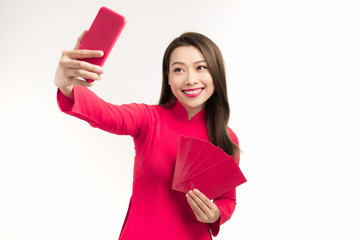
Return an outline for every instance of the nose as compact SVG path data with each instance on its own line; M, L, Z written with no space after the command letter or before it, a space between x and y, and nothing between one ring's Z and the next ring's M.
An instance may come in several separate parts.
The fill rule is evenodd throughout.
M197 84L199 80L198 81L198 77L195 71L192 70L188 70L186 75L185 82L186 85L193 85Z

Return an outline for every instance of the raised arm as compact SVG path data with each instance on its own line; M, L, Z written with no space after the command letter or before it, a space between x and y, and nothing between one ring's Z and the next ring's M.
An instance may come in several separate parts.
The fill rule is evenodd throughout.
M80 59L88 58L103 57L103 51L93 50L79 50L78 47L85 35L86 35L87 31L85 30L78 39L74 49L72 50L64 50L60 59L59 64L56 71L55 78L55 84L66 97L71 98L73 97L73 85L76 85L84 87L89 87L95 84L95 82L89 83L83 80L84 78L89 79L97 80L101 80L101 76L103 73L103 68L99 66L82 61Z
M58 88L57 99L60 110L70 115L86 121L92 126L116 134L136 136L140 134L145 134L149 120L149 109L147 105L143 104L131 104L115 105L104 101L94 93L87 88L93 86L96 81L89 83L83 79L100 80L103 72L103 68L80 60L84 58L100 57L103 55L103 51L83 50L79 50L78 47L86 32L85 30L78 39L74 50L69 50L63 51L55 76L55 84Z

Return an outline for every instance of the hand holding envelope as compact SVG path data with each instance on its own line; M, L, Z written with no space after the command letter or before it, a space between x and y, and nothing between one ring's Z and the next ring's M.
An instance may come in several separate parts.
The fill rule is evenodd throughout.
M179 144L173 180L172 189L175 190L186 193L195 188L197 189L210 199L213 199L229 191L243 183L246 182L246 179L232 156L228 155L220 148L207 141L200 140L200 139L181 136Z
M208 198L202 193L199 190L195 189L194 190L190 190L186 195L187 200L190 206L194 213L197 220L203 223L212 223L216 222L219 218L221 214L220 211L215 203Z

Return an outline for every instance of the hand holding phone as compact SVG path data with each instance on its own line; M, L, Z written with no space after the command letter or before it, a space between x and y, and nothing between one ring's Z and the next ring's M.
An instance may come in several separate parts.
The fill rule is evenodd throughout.
M103 66L112 49L116 42L126 23L125 18L121 15L105 7L101 7L99 11L94 20L91 26L83 39L80 44L78 49L97 50L102 50L104 54L99 58L82 58L81 60L89 63L98 65ZM89 82L93 82L95 80L89 79L84 79Z

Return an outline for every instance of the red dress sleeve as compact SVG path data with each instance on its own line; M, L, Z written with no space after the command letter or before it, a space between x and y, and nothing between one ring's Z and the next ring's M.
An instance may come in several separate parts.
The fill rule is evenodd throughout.
M99 128L108 132L121 135L126 135L137 136L146 131L148 124L148 119L146 114L149 110L148 106L144 104L132 104L116 105L106 102L100 98L94 93L87 88L74 85L74 95L73 99L66 98L58 88L57 96L57 100L60 110L65 113L86 121L93 127Z
M214 199L213 201L217 206L220 211L220 216L219 220L211 224L207 224L212 234L215 238L218 234L220 229L220 225L221 225L230 219L233 212L234 212L236 204L236 189L234 189ZM238 146L239 146L238 138L237 137L233 131L229 128L229 132L232 139L234 143ZM237 154L236 159L235 159L238 165L240 161L240 154Z

